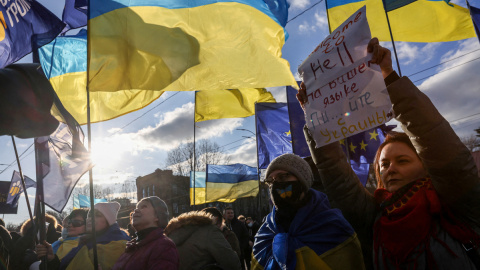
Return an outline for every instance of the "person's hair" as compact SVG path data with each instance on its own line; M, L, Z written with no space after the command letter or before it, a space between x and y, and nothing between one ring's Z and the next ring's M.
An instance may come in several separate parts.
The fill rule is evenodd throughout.
M87 208L77 208L79 209L74 209L68 216L69 219L72 219L78 216L82 217L83 220L86 221L88 212L90 210Z
M245 216L241 215L240 215L236 218L240 220L241 219L245 219Z
M230 206L228 206L224 208L223 213L224 214L225 214L227 210L232 210L233 212L233 208Z
M217 208L213 207L210 207L202 209L202 211L211 215L213 216L211 217L215 217L217 218L216 223L217 225L222 223L223 221L223 217L221 213Z
M407 135L406 134L402 132L398 132L390 131L385 138L384 142L381 144L377 150L374 161L374 167L375 175L377 182L377 189L380 188L384 188L383 181L382 183L380 172L379 158L383 149L387 144L396 142L403 143L409 147L416 155L422 163L423 165L423 162L419 156L414 146Z

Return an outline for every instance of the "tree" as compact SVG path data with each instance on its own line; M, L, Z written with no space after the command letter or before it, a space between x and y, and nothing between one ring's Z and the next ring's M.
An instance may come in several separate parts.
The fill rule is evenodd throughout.
M168 168L172 169L175 175L189 176L190 171L205 171L206 167L206 164L227 164L230 162L230 158L222 149L217 143L206 140L201 140L195 143L195 147L196 151L195 152L193 142L183 144L167 153L166 164ZM195 155L195 169L194 166L194 153Z
M460 138L462 142L472 153L475 148L480 146L480 139L478 136L480 135L474 136L476 135L472 134L471 135Z

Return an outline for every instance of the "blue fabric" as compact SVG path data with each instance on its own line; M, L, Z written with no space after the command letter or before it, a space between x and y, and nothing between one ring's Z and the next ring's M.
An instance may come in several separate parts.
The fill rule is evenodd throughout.
M16 171L14 171L12 177L10 186L7 198L6 204L9 204L14 208L18 206L18 200L20 196L23 192L23 185L21 179L20 173ZM32 179L25 175L24 174L25 186L27 189L31 187L37 187L36 182L32 180Z
M473 23L477 36L480 42L480 9L477 8L469 5L468 0L467 2Z
M90 197L88 196L79 194L76 198L74 196L74 208L90 208ZM94 204L98 203L99 202L107 202L107 199L94 199Z
M78 238L78 236L74 237L68 237L65 239L55 241L52 245L53 253L56 254L59 248L64 241L70 240L74 240Z
M52 41L61 31L65 25L51 12L36 1L1 1L6 3L0 6L0 35L0 69L17 61L33 50L38 48Z
M195 172L191 171L190 174L190 188L205 188L206 186L206 172Z
M64 10L62 16L62 20L66 25L62 33L64 33L69 30L85 26L87 25L87 15L85 11L86 10L80 10L76 7L78 4L78 0L66 0Z
M298 210L291 224L288 233L279 225L278 227L275 219L276 213L275 207L267 217L265 222L261 227L255 237L255 243L253 247L253 254L256 260L266 269L295 269L296 263L296 258L295 251L300 248L307 246L319 255L334 248L348 239L355 233L353 229L338 209L331 209L326 195L316 190L310 189L311 198L307 204Z
M288 111L288 107L286 103L257 103L255 108L256 112L256 128L257 148L259 169L266 169L273 159L285 153L292 153L292 149Z
M290 127L293 153L302 157L306 157L310 156L310 152L303 132L303 128L306 124L305 119L304 112L297 99L296 100L296 95L298 92L296 89L290 86L287 86L287 98L288 110L290 122ZM296 83L300 85L300 81Z
M217 183L229 183L233 184L251 180L258 180L257 168L248 166L243 164L223 165L211 165L207 164L206 182Z
M130 241L132 239L127 236L125 232L122 231L117 223L115 223L109 227L105 233L97 237L97 244L107 244L113 241L117 241L122 240ZM92 241L90 241L85 244L80 242L78 246L70 251L61 261L60 268L58 269L66 269L69 264L80 250L86 245L88 249L92 249L93 245Z

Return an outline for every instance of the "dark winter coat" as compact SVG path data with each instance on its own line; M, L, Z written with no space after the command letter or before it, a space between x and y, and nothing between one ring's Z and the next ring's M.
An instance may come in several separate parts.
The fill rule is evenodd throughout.
M395 74L391 74L386 80L388 90L396 119L402 124L402 128L410 138L418 153L425 165L441 203L449 207L456 217L467 224L478 233L480 226L480 181L476 167L471 154L452 129L449 124L439 113L426 95L421 92L407 77L400 78ZM357 177L349 165L339 143L334 143L315 149L315 143L305 129L307 139L313 159L319 171L326 193L336 206L341 209L345 217L352 225L359 236L361 242L367 268L386 269L396 269L389 263L385 264L381 261L374 261L373 238L375 221L379 219L381 215L380 209L374 198L360 183ZM429 248L438 269L475 269L463 246L444 230L437 221L434 225L436 230L436 236L429 239ZM428 256L427 252L418 246L406 261L399 265L398 269L427 269L434 266L427 264Z
M201 269L208 265L216 264L226 270L231 270L240 269L240 262L238 256L231 248L229 244L218 227L212 224L212 220L208 214L201 212L192 211L181 215L171 220L165 230L165 234L172 239L176 246L180 257L180 270L190 270Z
M147 234L145 239L138 241L134 239L128 242L124 253L120 257L114 265L113 270L127 270L140 269L151 270L155 269L176 270L179 266L179 256L175 245L172 240L167 237L163 234L163 229L159 228Z

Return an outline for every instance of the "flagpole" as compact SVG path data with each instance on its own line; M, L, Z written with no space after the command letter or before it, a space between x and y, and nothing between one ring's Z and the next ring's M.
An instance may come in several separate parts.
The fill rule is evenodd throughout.
M194 176L193 178L194 182L193 199L194 210L196 210L196 194L195 196L196 190L196 171L195 164L196 160L195 155L196 152L195 151L196 147L195 146L196 126L195 118L196 100L196 92L198 91L195 91L194 94L194 122L193 141L193 172ZM205 197L206 195L206 185L205 187Z
M329 32L331 35L332 30L331 32L331 27L330 23L329 14L327 0L325 0L325 5L326 9L327 19Z
M261 180L260 182L261 176L259 165L258 148L258 140L257 136L258 132L257 127L257 102L255 102L255 134L256 148L257 166L257 172L259 180L258 179L259 193L258 207L259 209L259 218L262 218L262 206L261 201L262 203L261 196L262 198L261 187Z
M91 126L90 103L90 99L89 82L90 77L89 75L91 55L91 27L90 23L91 11L91 1L88 1L87 24L87 79L86 83L87 99L87 118L88 140L88 151L91 155ZM90 217L91 219L93 248L94 262L94 269L98 270L98 264L97 243L96 239L95 216L94 202L93 181L93 168L89 168L89 173L90 195L90 213L91 213Z
M391 26L389 20L388 12L387 12L385 0L382 0L383 5L386 17L390 35L392 42L395 58L397 63L397 67L399 72L400 77L402 77L402 73L400 67L399 60L397 54L394 40L393 35L391 28Z
M16 145L15 140L13 136L11 136L12 141L14 148L16 158L19 171L23 188L24 193L26 200L28 210L29 214L32 224L34 224L32 211L31 208L29 201L28 195L27 193L26 186L22 170L18 154Z
M38 226L35 228L39 230L39 242L43 244L46 239L45 216L44 191L43 176L44 178L42 165L49 159L48 144L48 140L45 136L40 138L36 138L34 142L35 144L36 173L37 186L36 193L36 202L35 206L36 212L36 221ZM43 267L42 268L46 270L48 268L47 263L48 265L47 255L41 258ZM45 140L41 139L45 137ZM39 142L40 139L43 142ZM36 230L34 234L37 234Z

